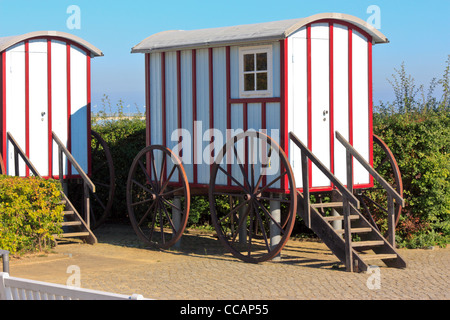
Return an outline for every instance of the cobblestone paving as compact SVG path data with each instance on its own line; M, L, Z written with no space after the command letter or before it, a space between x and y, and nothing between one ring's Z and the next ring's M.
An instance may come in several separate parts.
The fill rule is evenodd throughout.
M371 273L348 273L326 246L320 242L291 240L287 244L282 253L282 261L257 264L244 263L228 254L213 235L191 231L182 237L180 248L167 251L161 251L145 248L139 241L130 226L106 225L95 231L100 243L92 246L78 243L60 244L51 255L11 258L11 275L29 279L65 284L71 275L67 271L68 266L75 265L80 268L81 287L125 294L139 293L148 298L168 300L239 300L243 299L256 300L332 300L405 299L450 300L450 248L427 250L411 250L401 249L400 253L407 262L407 269L386 268L380 261L380 269L373 269Z

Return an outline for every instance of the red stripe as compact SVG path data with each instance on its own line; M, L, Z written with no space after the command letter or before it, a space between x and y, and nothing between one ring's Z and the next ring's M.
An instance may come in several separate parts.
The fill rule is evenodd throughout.
M352 50L352 39L353 31L351 27L349 27L348 30L348 59L349 57L348 63L348 67L349 69L348 74L349 82L348 86L349 92L349 98L348 96L349 102L349 142L352 146L353 144L353 84L352 73L353 69L352 60L353 55ZM352 158L352 166L354 172L353 159L353 156ZM353 171L352 174L352 181L353 179L354 173Z
M349 28L348 31L348 37L349 35L348 42L348 80L349 82L348 87L349 93L348 91L349 97L349 141L353 146L353 89L352 85L353 85L352 73L353 69L352 62L352 33L353 33L351 28Z
M30 157L30 147L29 140L30 136L29 119L29 42L25 40L25 153L28 158ZM26 166L26 176L28 177L30 172L28 166Z
M178 137L178 142L180 146L180 144L182 140L181 132L182 124L182 110L181 89L181 52L177 51L176 55L177 71L177 117L178 133L179 139ZM177 152L179 152L178 156L182 157L183 153L184 152L182 148ZM180 171L179 173L179 181L183 180L182 179Z
M2 69L1 67L2 73L1 77L2 107L2 117L1 121L2 125L2 152L3 162L5 166L5 167L7 171L7 159L6 152L7 148L6 119L6 51L2 52L1 63Z
M243 131L246 132L247 132L248 128L248 105L249 104L245 103L243 105ZM249 143L249 141L247 138L247 142L245 139L244 142L245 153L244 158L244 170L247 174L248 172L248 147L247 143ZM244 184L246 180L244 177Z
M227 131L226 140L227 142L230 138L231 140L230 131L227 130L231 128L231 102L230 104L231 96L231 78L230 73L231 75L230 66L230 48L228 45L226 48L226 91L227 99L226 114L227 120L226 118L227 123L226 127ZM232 171L231 160L231 159L227 158L227 171L230 175ZM231 186L231 178L229 177L228 176L227 181L228 186Z
M333 25L331 22L329 25L329 85L330 83L329 92L329 110L330 132L330 170L333 174L335 172L334 169L334 78L333 80L334 74L334 55L333 57L334 47L333 43L334 35Z
M150 127L151 129L150 106L150 54L146 52L145 57L145 78L146 104L145 112L146 116L146 144L147 146L151 145L151 132Z
M165 53L164 51L161 55L161 76L162 96L162 126L163 146L166 146L166 89L165 60Z
M197 87L196 56L196 51L194 48L192 51L192 98L193 120L193 130L194 134L193 135L193 162L194 160L193 168L194 180L195 185L198 181L197 174L198 170L197 163L197 134L195 124L197 120Z
M87 137L88 159L88 175L91 175L92 171L92 160L91 153L92 149L91 144L91 58L89 53L86 57L87 61L87 126L88 128L87 133Z
M369 102L369 158L370 164L373 168L373 80L372 78L373 74L372 69L373 71L372 58L372 39L368 37L368 77L369 99L368 104ZM373 185L373 178L370 174L370 184Z
M268 135L270 134L267 131L266 106L266 102L262 102L261 119L261 128L264 133ZM266 185L267 181L267 177L265 174L263 177L263 185ZM267 160L265 159L260 159L265 161Z
M311 25L308 25L307 28L307 94L308 98L307 105L307 116L308 138L308 148L312 151L312 74L311 65L312 67L311 58ZM311 161L309 161L309 187L312 187L312 168Z
M71 69L70 71L71 63L71 59L70 50L71 46L68 42L66 45L66 52L67 58L66 56L67 62L66 61L67 71L67 148L70 153L71 151L72 138L71 135ZM72 167L68 162L68 169L67 167L68 176L72 176Z
M280 144L287 157L289 152L288 147L288 87L288 43L287 39L283 39L285 40L280 40L280 92L281 96L280 109L281 132L280 137ZM281 182L281 188L288 191L288 182L284 175Z
M53 176L53 166L52 168L53 160L53 150L52 127L52 70L51 65L52 57L51 44L51 40L47 38L47 76L48 98L48 155L48 176L51 177Z
M214 83L213 76L213 48L209 48L208 50L209 56L209 129L213 129L214 127L214 96L213 87ZM211 151L210 149L210 156L214 158L214 148L213 146ZM212 144L213 140L212 130L211 132L210 139L210 144ZM211 168L212 170L212 165Z
M151 144L151 115L150 110L151 112L150 99L150 54L146 52L145 57L145 80L146 102L145 112L146 116L146 146L150 146ZM150 165L150 156L148 153L146 156L146 169L150 176L152 175L152 171Z

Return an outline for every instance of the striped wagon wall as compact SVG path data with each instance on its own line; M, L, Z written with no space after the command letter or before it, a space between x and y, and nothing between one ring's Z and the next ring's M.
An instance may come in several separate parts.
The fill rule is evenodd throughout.
M7 137L7 131L11 134L43 177L59 177L57 145L52 139L52 130L61 139L85 172L90 173L90 148L91 58L103 55L101 51L82 39L66 33L51 31L39 31L17 36L0 38L1 108L1 152L8 174L15 174L14 149ZM30 170L20 158L19 163L19 176L30 176ZM64 177L78 176L76 170L72 167L64 164Z
M341 181L346 181L345 150L335 141L334 132L339 131L372 164L372 44L389 42L381 33L360 19L345 14L327 13L305 18L249 25L188 31L170 31L158 33L147 38L133 48L132 53L145 53L146 89L147 145L160 144L175 149L180 141L176 133L181 129L188 133L191 152L184 154L182 159L191 188L208 186L209 180L210 164L207 159L223 146L230 134L227 130L234 132L250 130L265 131L280 144L288 156L295 175L298 188L302 188L300 151L290 144L288 133L293 131ZM333 190L330 181L312 166L310 174L309 188L314 191ZM369 187L373 184L368 174L355 163L353 175L355 188ZM247 67L245 60L253 55L255 60L264 57L262 82L262 88L257 88L260 71L256 61L254 69ZM223 175L221 184L232 187L233 183ZM250 93L244 86L256 85L256 90ZM227 165L227 170L238 170L235 165ZM285 189L282 183L277 183L276 188ZM213 137L208 129L217 130Z

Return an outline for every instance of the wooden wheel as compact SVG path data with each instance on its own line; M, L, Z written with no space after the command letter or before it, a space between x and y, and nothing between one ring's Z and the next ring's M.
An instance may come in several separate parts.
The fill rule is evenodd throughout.
M91 179L96 187L96 192L91 194L91 200L90 215L92 229L98 228L107 218L110 214L113 203L115 190L115 174L113 160L108 145L97 132L91 130L91 158L92 172Z
M292 231L295 220L297 201L295 183L291 167L285 154L276 142L261 132L247 131L236 136L228 141L217 156L211 171L209 191L209 197L212 220L219 238L225 247L236 257L246 262L256 263L270 260L279 254L289 238ZM229 206L223 204L231 199ZM282 194L280 190L288 191ZM286 187L282 188L283 183Z
M187 223L190 205L190 192L187 177L180 159L168 148L156 144L145 148L137 155L131 166L127 182L127 205L130 221L138 237L149 245L164 249L171 247L179 240L183 233Z
M384 141L376 135L373 135L374 147L374 169L396 190L399 195L403 197L403 184L400 170L392 152ZM387 227L387 204L386 191L375 183L374 188L364 190L360 195L361 203L373 225L382 230ZM402 208L399 204L395 203L395 225L397 225L399 220Z

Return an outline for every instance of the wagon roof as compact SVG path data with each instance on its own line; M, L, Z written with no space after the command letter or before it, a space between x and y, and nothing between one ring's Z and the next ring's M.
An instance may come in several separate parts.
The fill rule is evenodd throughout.
M54 37L63 38L71 41L83 47L90 52L92 57L99 56L103 56L103 52L88 42L74 35L68 33L56 31L36 31L20 35L14 36L0 37L0 52L1 52L18 43L26 40L38 37Z
M237 44L284 39L304 26L310 23L326 19L336 19L356 26L371 36L374 43L386 43L390 41L380 32L368 23L356 17L350 15L338 13L321 13L309 17L279 21L236 26L184 31L185 30L174 30L157 33L147 38L132 48L132 53L144 53L169 50L195 48L210 47L220 45Z

